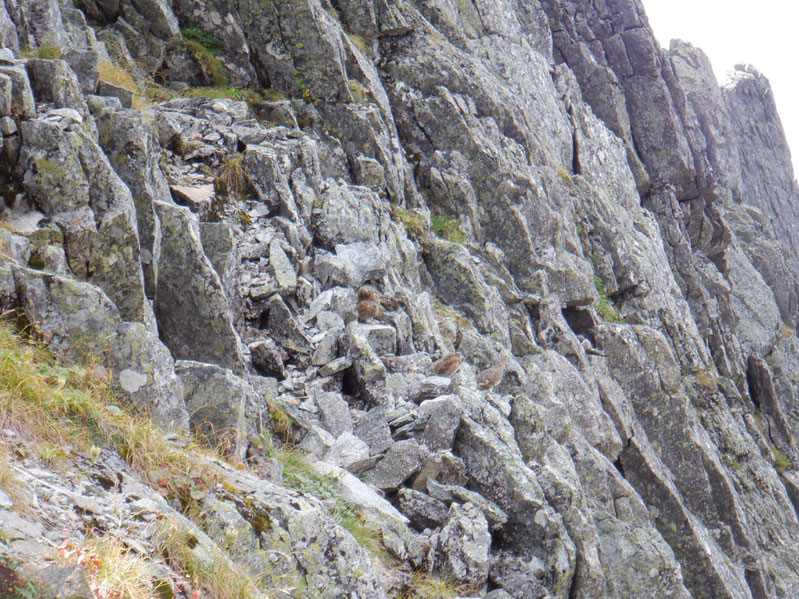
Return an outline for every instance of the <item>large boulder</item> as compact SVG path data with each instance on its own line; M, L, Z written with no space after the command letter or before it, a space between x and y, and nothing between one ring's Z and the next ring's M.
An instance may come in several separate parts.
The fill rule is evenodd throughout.
M233 326L232 313L219 277L203 251L198 220L185 208L156 201L156 211L161 224L161 242L158 260L158 277L155 300L155 310L162 338L176 358L216 364L242 374L245 370L241 342Z
M100 289L90 284L36 271L15 267L13 271L21 307L34 329L52 349L66 354L78 361L100 360L108 369L116 385L134 406L149 414L156 425L177 430L188 430L188 417L183 401L182 385L174 373L174 362L169 352L153 332L140 323L124 322L118 309Z

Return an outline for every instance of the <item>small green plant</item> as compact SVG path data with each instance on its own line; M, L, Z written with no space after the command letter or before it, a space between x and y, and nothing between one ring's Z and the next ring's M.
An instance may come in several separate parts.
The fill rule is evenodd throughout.
M192 42L211 52L217 52L221 50L221 41L215 36L205 31L196 22L191 22L189 25L181 30L184 41Z
M348 81L348 85L352 98L356 101L354 102L364 104L369 103L372 96L371 91L357 80L352 79Z
M184 43L202 72L203 79L215 87L223 87L228 85L229 79L224 65L220 59L216 57L214 53L201 43L186 39L184 39Z
M406 209L396 205L391 205L391 214L394 219L403 225L409 237L418 241L422 240L429 234L430 226L428 221L424 214L416 211Z
M62 50L61 46L55 44L44 42L46 43L41 44L35 53L35 58L54 60L61 59L62 54Z
M772 447L773 461L774 467L781 476L783 474L792 467L792 463L789 457L788 457L775 447Z
M433 232L440 237L456 243L463 244L467 241L466 235L460 227L458 221L455 217L447 216L432 216L431 220Z
M299 89L300 89L301 95L304 101L310 104L315 103L316 99L311 93L307 85L301 75L297 72L295 75L295 82Z
M608 296L604 282L599 275L594 275L594 282L596 290L599 296L599 300L596 306L596 310L605 322L614 323L622 322L623 318Z
M572 185L572 179L570 175L564 167L558 167L558 174L564 184L568 185Z

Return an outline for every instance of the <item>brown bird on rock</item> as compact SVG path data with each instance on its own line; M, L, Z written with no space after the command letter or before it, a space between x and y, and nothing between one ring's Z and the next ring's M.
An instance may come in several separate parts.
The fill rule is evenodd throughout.
M356 296L358 300L362 301L366 300L371 301L378 303L380 302L380 297L376 290L372 287L368 285L364 285L358 289Z
M437 375L446 376L452 376L460 366L462 361L462 355L458 352L446 355L434 363L432 367L432 372Z
M508 360L508 355L502 355L497 363L493 366L481 371L476 375L477 387L481 390L490 390L501 382L505 371L505 365Z
M376 318L379 313L379 304L372 300L360 300L355 307L358 313L359 320L366 322L375 318Z

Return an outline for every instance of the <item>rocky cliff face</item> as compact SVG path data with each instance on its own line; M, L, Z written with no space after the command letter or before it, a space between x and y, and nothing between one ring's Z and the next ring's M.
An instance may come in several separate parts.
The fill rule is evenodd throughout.
M3 207L0 266L3 308L22 312L42 341L73 360L100 359L127 403L178 436L192 430L252 471L226 470L218 489L202 497L200 525L178 514L192 506L160 498L113 452L104 458L125 484L99 488L77 465L67 477L27 458L17 465L46 504L49 478L130 516L141 508L191 527L205 551L254 574L265 596L383 598L413 591L412 568L467 584L473 596L500 598L786 598L799 596L798 453L799 191L768 81L751 67L739 67L731 81L720 87L703 52L682 41L660 49L638 0L587 3L569 0L261 0L107 0L5 0L0 7L0 113ZM374 568L377 559L334 521L325 504L264 474L261 434L273 430L308 453L351 509L376 527L394 566ZM38 538L59 539L47 522L23 525L11 506L0 512L6 542L0 552L43 568L49 562L32 548ZM96 517L94 525L139 537L142 556L154 551L144 528ZM455 371L433 361L457 351L463 360ZM70 505L50 500L51 521ZM74 525L78 538L90 528L85 519ZM296 582L281 584L275 568Z

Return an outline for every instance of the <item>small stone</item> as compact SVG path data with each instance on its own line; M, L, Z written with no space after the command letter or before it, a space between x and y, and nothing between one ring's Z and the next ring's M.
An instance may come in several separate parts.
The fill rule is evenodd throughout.
M352 418L349 411L349 407L340 394L331 392L317 392L313 397L315 402L318 407L322 423L329 432L337 438L344 433L352 433L353 429L353 425ZM369 457L368 451L366 457Z
M327 463L347 469L351 466L369 458L369 448L366 443L349 432L345 432L339 437L325 455L324 459Z
M105 81L99 81L97 87L97 95L114 97L118 99L124 108L131 108L133 104L134 94L130 91L122 87L114 85Z
M271 274L273 275L280 289L294 289L297 285L297 277L294 268L282 247L278 239L273 238L269 247L269 266Z
M444 503L425 494L419 491L407 488L403 488L399 490L397 497L398 506L401 512L409 518L414 527L420 530L436 528L442 524L446 518L448 512L447 507Z
M344 371L352 365L352 361L345 356L342 356L323 366L319 370L319 375L322 377L329 377Z
M5 117L0 118L0 132L4 136L8 136L17 133L18 129L16 122L13 118L8 116L3 116Z
M456 580L479 587L485 584L488 576L489 566L489 552L491 545L491 535L489 531L487 522L481 511L471 504L460 505L453 504L447 517L447 522L440 534L440 548L444 555L444 569L450 573Z
M394 444L374 469L366 473L365 481L383 490L395 490L418 471L424 463L427 451L414 440L405 440Z
M282 353L275 342L271 339L264 340L255 342L249 345L251 353L253 365L260 374L279 378L285 378L285 372Z
M388 450L394 443L391 435L391 431L386 419L386 415L388 411L385 407L379 406L372 409L363 416L359 421L355 430L355 435L368 443L371 455L378 455Z
M462 412L462 408L456 396L445 396L432 400L428 400L420 406L420 416L428 415L427 424L421 437L421 441L432 451L452 449L460 423Z
M179 204L187 207L193 212L203 217L209 214L216 194L212 184L196 186L173 185L169 187L174 201Z

